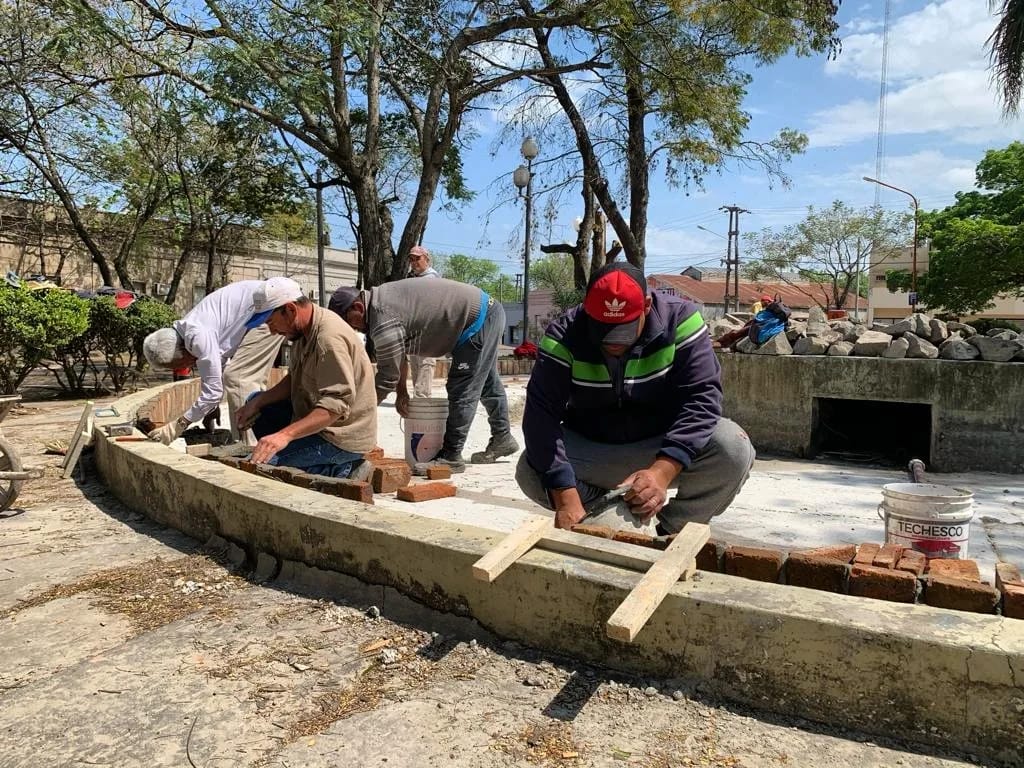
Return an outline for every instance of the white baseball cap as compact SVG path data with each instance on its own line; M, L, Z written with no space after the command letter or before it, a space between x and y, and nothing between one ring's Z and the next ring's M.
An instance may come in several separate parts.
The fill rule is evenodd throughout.
M288 277L274 277L266 280L253 293L254 307L254 313L245 325L246 328L251 329L263 324L274 310L286 304L304 297L304 293L298 283Z

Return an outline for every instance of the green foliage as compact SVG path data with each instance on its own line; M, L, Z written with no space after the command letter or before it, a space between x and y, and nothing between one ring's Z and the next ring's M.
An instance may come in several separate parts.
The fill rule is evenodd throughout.
M1014 142L1004 149L988 151L976 167L977 190L957 193L954 204L942 210L922 213L920 217L920 238L930 240L928 272L917 279L919 300L931 308L942 308L956 315L978 312L991 307L995 298L1000 295L1024 297L1024 143ZM887 284L903 287L909 283L909 275L893 275Z
M53 356L60 369L49 367L62 388L74 392L98 390L107 386L115 392L121 392L135 383L145 364L141 345L147 335L160 328L170 325L177 317L172 307L156 300L138 299L125 309L118 309L112 297L99 297L88 303L88 331L56 350ZM97 363L102 358L102 366Z
M872 209L856 210L836 200L829 209L816 210L812 205L803 221L778 231L766 229L746 236L748 260L744 266L744 275L750 279L789 283L806 283L815 287L807 295L823 308L844 306L848 296L858 288L865 290L865 278L872 256L877 260L896 254L909 238L912 218L909 214Z
M461 254L439 255L434 259L435 267L442 277L464 283L475 285L489 292L490 286L496 284L499 274L499 267L493 262L483 258L473 257Z
M34 291L0 285L0 393L13 394L31 371L57 349L68 344L85 333L88 326L88 303L73 294L60 290Z
M571 255L553 254L536 261L531 265L531 288L540 288L552 290L552 302L562 312L582 302L584 291L575 287L574 280L574 267Z

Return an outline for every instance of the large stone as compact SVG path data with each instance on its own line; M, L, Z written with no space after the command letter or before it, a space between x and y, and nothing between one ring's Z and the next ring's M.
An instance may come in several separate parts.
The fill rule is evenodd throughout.
M794 343L801 338L808 335L806 323L803 321L791 321L785 333L790 343Z
M969 338L973 336L977 333L976 329L972 326L962 323L954 321L947 322L947 327L950 332L959 330L964 338Z
M1019 350L1016 340L996 337L990 337L979 335L974 335L967 342L979 350L982 360L993 362L1009 362Z
M1019 336L1018 333L1008 329L1002 329L997 333L992 333L991 331L986 335L991 338L995 338L1010 341L1018 340Z
M888 347L892 341L892 337L886 333L875 331L865 331L857 340L853 349L853 355L865 357L876 357L881 355Z
M838 320L836 321L831 321L829 325L833 331L840 334L845 338L846 334L852 330L854 326L852 322L845 320Z
M1005 334L1013 334L1013 338L1016 338L1017 333L1007 328L991 328L983 335L990 337L996 337L1005 338Z
M757 350L757 345L748 336L744 336L735 346L735 351L742 353L752 353Z
M743 326L743 323L731 318L728 315L724 317L716 319L710 322L709 327L709 332L713 340L718 340L727 333L737 330Z
M930 319L925 313L917 312L912 314L909 319L913 322L912 332L922 338L929 339L931 334Z
M913 320L910 318L906 318L886 327L883 332L890 336L897 337L901 336L906 333L913 332L914 324Z
M938 347L926 340L914 334L909 334L904 337L909 344L906 357L914 359L935 359L939 356L939 351Z
M830 344L825 337L810 336L799 339L793 346L793 354L798 355L825 355L829 348Z
M806 326L806 335L811 336L820 336L827 332L829 328L825 312L818 306L809 308Z
M978 349L972 345L966 340L958 336L951 336L948 340L939 346L939 356L941 359L962 361L973 360L977 358L980 354Z
M868 330L866 326L862 324L852 324L852 327L843 335L843 340L853 343L856 343L861 336Z
M753 354L770 355L789 355L793 354L793 349L788 340L785 333L779 333L774 336L753 350Z
M1024 340L1020 339L1017 342L1019 347L1019 351L1015 354L1012 360L1016 362L1024 362Z
M949 336L949 331L945 322L937 318L932 318L929 322L929 339L932 344L939 344L946 340Z
M854 348L854 344L852 342L844 341L839 341L832 344L829 348L827 354L829 356L850 356Z
M906 357L910 344L907 337L915 334L906 334L905 336L893 340L891 344L881 352L881 357L888 359L901 359Z

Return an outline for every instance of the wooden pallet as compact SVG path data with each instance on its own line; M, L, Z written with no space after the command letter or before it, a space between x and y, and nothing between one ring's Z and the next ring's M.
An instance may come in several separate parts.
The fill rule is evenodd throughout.
M536 547L644 572L642 577L608 620L605 631L610 638L624 642L632 642L676 581L689 579L696 569L696 556L710 537L709 525L688 523L664 551L660 551L557 529L552 518L533 516L505 538L473 565L474 578L490 583L532 548Z

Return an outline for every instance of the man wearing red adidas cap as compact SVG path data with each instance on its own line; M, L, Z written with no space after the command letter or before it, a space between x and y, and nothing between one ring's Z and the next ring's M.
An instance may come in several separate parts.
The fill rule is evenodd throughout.
M642 271L626 263L612 263L593 275L583 303L548 325L528 387L523 429L527 446L517 469L517 482L529 497L556 510L556 525L566 529L583 520L652 529L662 534L678 532L687 521L705 522L726 509L747 479L755 454L743 429L721 416L722 395L719 365L703 320L695 304L660 292L649 296ZM611 490L628 486L616 509L598 508ZM668 500L668 489L677 488L674 499Z

